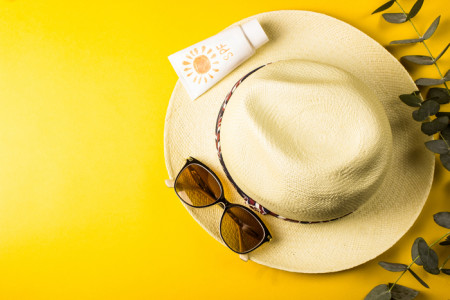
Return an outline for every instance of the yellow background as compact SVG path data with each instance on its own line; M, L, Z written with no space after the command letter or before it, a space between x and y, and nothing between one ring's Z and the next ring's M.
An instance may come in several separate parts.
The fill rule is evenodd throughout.
M244 1L240 0L214 1L48 1L0 0L0 299L362 299L373 286L395 280L398 275L379 268L376 261L411 262L409 247L418 235L430 242L446 231L433 223L432 214L449 209L450 175L438 163L433 187L425 208L412 229L391 249L376 259L351 270L330 274L313 275L284 272L250 262L244 263L231 251L214 240L193 220L180 203L173 190L165 187L163 181L167 176L163 154L163 131L166 108L177 77L166 56L215 34L238 20L265 11L288 9L310 10L327 14L350 23L384 45L392 40L417 37L409 24L393 25L370 13L385 1L346 1L324 0L292 1L276 0ZM435 56L450 40L450 13L447 0L426 1L422 10L414 20L422 34L438 14L442 15L441 25L429 44ZM407 273L399 283L421 290L418 299L450 299L449 277L429 275L416 267L417 272L432 288L427 291ZM426 54L423 45L388 47L397 57L408 54ZM438 76L433 66L410 68L414 76ZM444 73L450 66L450 51L439 62ZM409 11L413 0L400 0Z

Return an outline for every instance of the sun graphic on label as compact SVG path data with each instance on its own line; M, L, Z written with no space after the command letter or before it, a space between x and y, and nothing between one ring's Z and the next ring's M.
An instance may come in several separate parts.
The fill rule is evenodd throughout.
M199 84L203 82L206 83L210 79L214 78L214 73L219 72L218 66L213 66L219 64L219 62L216 58L216 55L210 47L207 51L207 46L202 46L200 50L196 48L192 49L186 56L186 60L181 63L185 66L184 70L187 74L186 76L192 79L194 83L196 82Z

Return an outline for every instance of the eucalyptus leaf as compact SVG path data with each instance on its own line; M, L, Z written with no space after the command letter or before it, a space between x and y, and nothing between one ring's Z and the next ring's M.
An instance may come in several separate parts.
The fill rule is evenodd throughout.
M445 104L450 102L450 95L447 89L443 88L430 88L427 94L427 99L432 99L441 104Z
M417 0L416 2L408 14L408 19L411 19L417 15L417 14L420 10L423 4L424 0Z
M407 265L403 264L396 263L392 263L380 261L378 264L383 268L389 271L394 272L399 272L407 270Z
M430 86L443 84L446 80L447 81L449 80L441 79L423 78L419 78L421 79L417 79L415 82L417 86Z
M418 246L419 240L423 240L423 238L422 237L418 237L414 242L411 249L411 254L412 260L413 260L415 264L422 266L423 264L422 259L421 261L418 249ZM419 256L417 259L415 258L418 256Z
M427 119L429 117L425 117L424 119L423 115L419 115L418 112L418 110L414 110L412 113L412 116L415 121L421 122Z
M450 126L445 129L441 131L441 135L445 141L446 140L450 145ZM437 113L436 115L438 115Z
M446 170L450 171L450 154L441 154L440 156L440 160L445 169L448 169ZM448 244L449 246L450 244L450 240Z
M408 44L420 42L422 42L425 40L422 38L418 38L420 39L413 39L397 40L391 41L390 44Z
M436 18L427 30L423 36L423 39L428 39L433 35L437 28L439 24L440 20L440 16L437 18Z
M416 298L419 293L419 292L413 289L397 284L396 284L392 287L391 291L392 299L397 300L410 300ZM392 285L390 282L389 287L389 289Z
M438 61L447 50L450 46L450 42L444 49L435 59L435 61Z
M423 65L431 65L435 62L434 61L431 57L427 56L419 55L407 55L409 56L404 56L400 59L403 59L411 62L416 64Z
M403 23L407 21L407 15L406 15L403 13L384 13L382 16L387 22L392 23L398 24Z
M423 239L418 241L418 249L420 257L423 263L424 268L428 273L435 274L435 275L440 273L440 271L438 267L438 257L435 251L428 246L426 242Z
M436 112L436 117L448 116L450 119L450 112L438 112L437 114Z
M448 70L444 76L444 80L446 81L450 81L450 70Z
M450 269L441 269L442 273L449 275L450 275Z
M428 135L432 135L448 127L449 118L448 116L444 116L442 117L436 118L436 119L430 122L426 122L422 123L421 127L421 131L426 134Z
M450 124L446 129L442 130L440 134L445 141L447 141L448 144L450 144Z
M441 140L433 140L425 142L425 146L431 151L435 153L442 154L448 154L449 152L448 146L447 145L445 141Z
M433 216L434 220L439 226L450 229L450 212L440 212L434 215Z
M375 10L372 14L374 14L385 10L391 7L395 2L395 0L390 0L392 1L389 1L384 4Z
M442 128L438 130L441 131L447 128L450 123L450 117L448 116L440 116L435 120L437 120L442 124Z
M423 102L421 106L418 110L418 118L422 120L426 120L429 116L434 115L439 112L440 106L436 101L432 100L427 100Z
M404 94L399 96L399 97L401 100L402 101L409 106L414 107L420 107L421 105L422 99L417 96L413 93L411 94Z
M391 298L391 294L389 290L389 287L385 284L381 284L372 289L369 293L364 299L365 300L390 300Z
M445 241L439 243L440 245L447 246L445 245L450 245L450 235L448 236L447 236Z
M418 283L421 283L424 287L429 288L429 287L417 274L413 271L411 270L413 269L408 269L408 270L413 276L414 277L420 282Z

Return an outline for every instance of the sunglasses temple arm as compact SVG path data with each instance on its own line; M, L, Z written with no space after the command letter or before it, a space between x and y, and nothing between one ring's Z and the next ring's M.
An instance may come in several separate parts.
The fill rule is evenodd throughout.
M173 188L174 186L174 180L170 179L166 179L165 182L166 186L169 188Z

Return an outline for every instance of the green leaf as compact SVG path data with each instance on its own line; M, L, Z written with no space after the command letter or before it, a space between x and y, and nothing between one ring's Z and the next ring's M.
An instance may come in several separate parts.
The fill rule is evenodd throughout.
M442 273L449 275L450 275L450 269L441 269Z
M399 97L401 100L402 101L409 106L414 107L420 107L421 105L422 100L413 92L412 94L404 94L399 96Z
M407 265L404 264L392 263L380 261L378 264L383 268L389 271L394 272L399 272L404 271L407 269Z
M447 145L445 141L441 140L433 140L425 142L425 146L431 151L435 153L442 154L448 154L449 152L448 146Z
M421 79L417 79L415 82L417 86L430 86L443 84L446 80L447 81L449 80L441 79L423 78L419 78Z
M422 38L418 38L420 39L413 39L397 40L391 41L390 44L408 44L420 42L423 42L424 39Z
M391 290L392 298L392 299L397 300L410 300L416 298L416 297L419 293L419 292L413 289L397 284L395 284ZM392 285L390 282L389 287L389 289Z
M427 94L427 100L430 99L434 100L439 103L441 104L445 104L450 102L450 95L446 88L430 88Z
M382 16L387 22L392 23L398 24L403 23L407 21L407 15L406 15L403 13L384 13Z
M391 294L389 290L389 287L385 284L381 284L372 289L369 293L364 299L365 300L390 300L391 298Z
M439 226L450 229L450 212L440 212L434 215L433 216L434 220Z
M434 61L431 57L427 56L419 55L407 55L409 56L404 56L400 58L411 62L416 64L423 65L431 65L435 62Z
M448 169L446 170L450 171L450 154L441 154L440 156L440 160L445 169ZM450 242L449 240L449 244L450 246Z
M408 269L408 270L413 276L414 277L420 282L418 283L421 283L424 287L429 288L429 287L417 274L413 271L411 270L413 269Z
M423 240L423 238L422 237L418 237L414 242L411 249L411 254L412 260L413 260L415 264L422 266L423 264L422 260L421 260L419 255L418 248L418 244L419 240ZM417 256L419 256L419 258L416 259Z
M439 112L440 106L436 101L432 100L427 100L423 102L421 106L418 110L418 118L422 120L422 121L427 119L429 116L434 115L438 112Z
M437 28L439 24L440 20L440 16L437 18L436 18L427 30L423 36L423 39L427 40L428 39L433 35Z
M389 1L384 4L375 10L372 14L374 14L385 10L391 7L395 2L395 0L390 0L392 1Z
M414 17L415 17L420 10L423 4L424 0L417 0L416 2L410 11L408 15L408 20L413 18Z
M450 46L450 43L449 43L440 54L436 57L434 61L436 61L434 62L438 61L447 50Z
M440 273L440 271L438 267L438 257L435 251L428 246L426 242L423 239L418 241L418 249L420 257L423 263L424 268L428 273L435 274L435 275Z
M428 135L432 135L447 128L449 120L449 116L445 116L437 118L436 119L430 122L426 122L422 123L421 127L421 131L426 134Z

